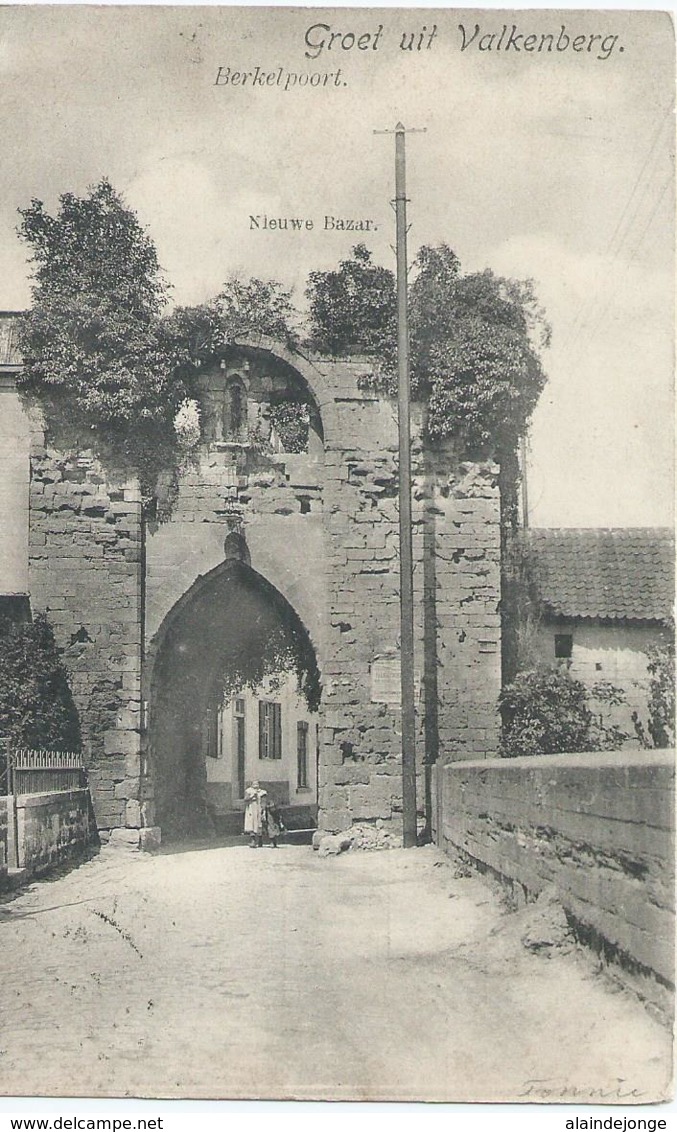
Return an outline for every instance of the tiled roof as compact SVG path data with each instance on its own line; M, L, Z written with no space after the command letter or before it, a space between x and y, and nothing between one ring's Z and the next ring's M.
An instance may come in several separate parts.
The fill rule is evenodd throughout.
M18 351L16 328L17 312L0 311L0 366L17 366L21 364L21 357Z
M537 592L545 612L557 617L608 620L662 621L673 615L675 548L673 530L658 528L616 528L612 529L529 529L528 534L532 572Z

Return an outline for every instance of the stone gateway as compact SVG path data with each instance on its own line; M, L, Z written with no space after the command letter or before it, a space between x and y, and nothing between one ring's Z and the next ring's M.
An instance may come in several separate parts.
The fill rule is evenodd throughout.
M143 506L138 484L95 456L85 441L46 436L40 412L21 403L12 380L18 363L5 365L1 419L14 420L13 491L23 475L29 498L15 537L25 541L25 586L34 612L44 611L55 629L79 712L98 828L138 831L161 825L165 832L237 827L247 784L256 779L295 820L337 833L362 821L401 830L400 706L394 688L399 666L399 591L396 405L368 390L369 361L316 359L261 336L231 343L204 373L200 402L201 440L174 477L162 477L152 507ZM498 467L459 461L450 445L430 447L413 412L413 525L420 810L429 796L429 767L438 757L483 757L497 750L500 672ZM279 407L288 402L305 406L292 440Z

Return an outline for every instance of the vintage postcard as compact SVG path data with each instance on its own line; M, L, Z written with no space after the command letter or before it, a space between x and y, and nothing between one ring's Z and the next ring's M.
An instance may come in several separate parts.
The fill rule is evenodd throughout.
M674 364L674 26L667 12L508 9L13 5L0 8L0 963L0 1094L7 1096L564 1103L638 1106L670 1099L674 952L673 368Z

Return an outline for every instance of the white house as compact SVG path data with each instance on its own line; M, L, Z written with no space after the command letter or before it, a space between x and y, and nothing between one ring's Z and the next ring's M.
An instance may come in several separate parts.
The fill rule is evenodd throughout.
M208 810L218 826L219 819L232 818L244 809L245 788L256 780L281 808L289 825L299 826L305 817L315 817L317 798L317 715L310 713L305 699L298 693L296 675L287 673L278 678L265 680L257 689L243 688L233 698L228 697L211 712L204 724L203 741L206 769L206 799ZM238 823L230 820L227 827L237 829Z
M606 716L633 736L633 711L646 728L649 675L647 669L649 649L662 640L669 640L674 598L674 532L664 528L618 528L614 529L530 529L527 533L530 575L539 616L531 645L538 659L545 664L568 663L572 674L590 687L599 682L608 682L624 690L626 703Z

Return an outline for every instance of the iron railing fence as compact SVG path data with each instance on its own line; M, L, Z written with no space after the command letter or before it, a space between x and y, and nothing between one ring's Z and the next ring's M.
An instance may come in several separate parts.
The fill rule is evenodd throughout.
M77 752L59 751L40 749L0 747L0 793L16 795L33 793L66 791L81 788L87 785L87 777L81 754Z

